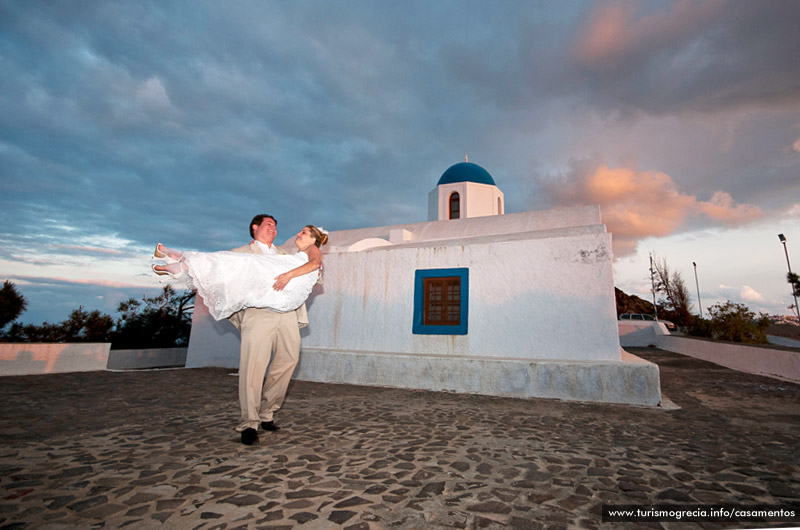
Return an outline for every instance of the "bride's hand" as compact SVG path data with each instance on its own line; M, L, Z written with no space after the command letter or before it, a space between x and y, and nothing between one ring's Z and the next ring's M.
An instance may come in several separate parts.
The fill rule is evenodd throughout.
M276 291L280 291L284 289L291 279L291 276L287 273L283 273L275 278L275 282L273 285L273 289Z

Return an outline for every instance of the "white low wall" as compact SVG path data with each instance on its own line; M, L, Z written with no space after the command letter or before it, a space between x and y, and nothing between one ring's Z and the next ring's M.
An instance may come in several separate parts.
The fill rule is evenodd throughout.
M129 370L176 367L185 367L188 347L177 348L137 349L115 350L110 351L107 365L107 369L112 370Z
M105 370L108 360L111 343L0 343L0 375L4 376L13 375L24 375L67 372Z
M192 325L191 329L187 357L185 363L186 368L213 367L237 368L239 363L240 346L241 342L240 335L233 324L226 319L219 321L214 320L200 295L195 297ZM301 335L308 332L305 330L301 330Z
M654 347L704 360L739 371L796 382L800 382L800 352L795 352L767 348L705 340L670 334L665 325L659 322L635 321L618 321L619 336L621 347Z
M670 335L659 336L656 346L662 349L686 355L740 371L800 383L800 352L796 352L758 347L741 344L731 344Z

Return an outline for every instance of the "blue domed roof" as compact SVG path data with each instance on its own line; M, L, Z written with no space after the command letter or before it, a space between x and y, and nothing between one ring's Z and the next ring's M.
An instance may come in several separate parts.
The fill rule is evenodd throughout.
M471 182L495 186L496 185L491 175L483 168L475 164L468 162L462 162L454 165L447 169L442 175L437 185L447 184L461 182Z

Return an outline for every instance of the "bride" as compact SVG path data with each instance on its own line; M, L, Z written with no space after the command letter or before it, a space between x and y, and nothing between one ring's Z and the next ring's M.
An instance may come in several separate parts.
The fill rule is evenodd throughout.
M294 311L304 303L318 279L322 264L322 254L319 247L327 242L327 233L312 225L307 225L297 235L294 242L300 252L290 255L272 255L252 254L228 251L210 252L179 251L157 244L153 257L164 260L165 265L152 265L152 270L159 275L168 275L175 279L184 279L189 289L195 290L202 298L215 320L221 320L242 309L250 307L267 308L280 312Z

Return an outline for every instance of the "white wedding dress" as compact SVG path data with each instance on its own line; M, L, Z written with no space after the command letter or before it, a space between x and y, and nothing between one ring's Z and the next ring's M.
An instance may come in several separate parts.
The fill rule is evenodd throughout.
M275 291L272 287L277 276L308 262L308 255L301 251L291 255L264 255L225 251L207 253L186 251L180 259L188 268L185 278L188 288L196 291L202 298L215 320L221 320L244 308L268 308L280 312L288 312L296 309L304 303L319 277L319 270L294 278L280 291Z

